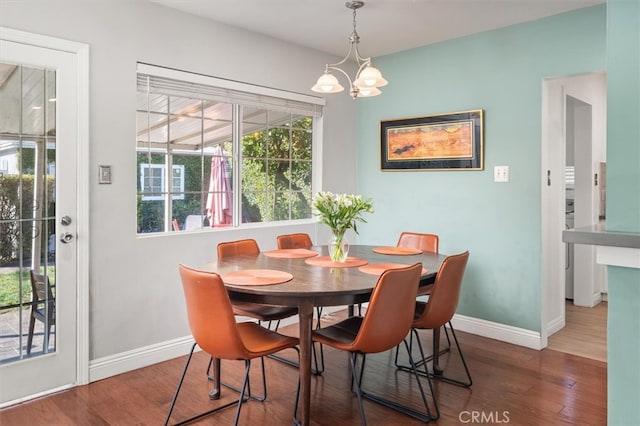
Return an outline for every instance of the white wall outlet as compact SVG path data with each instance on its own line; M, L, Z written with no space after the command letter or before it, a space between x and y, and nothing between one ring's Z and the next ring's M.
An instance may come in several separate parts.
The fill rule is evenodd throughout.
M494 169L494 182L509 182L509 166L495 166Z

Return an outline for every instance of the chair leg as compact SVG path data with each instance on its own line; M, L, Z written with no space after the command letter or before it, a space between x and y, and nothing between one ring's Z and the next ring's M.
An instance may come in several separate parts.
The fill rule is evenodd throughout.
M254 395L251 391L250 378L246 385L248 391L247 398L262 402L267 398L267 391L264 361L264 356L262 359L261 357L262 369L263 395L259 396ZM212 366L214 366L215 359L214 357L210 357L206 372L207 379L215 382L216 378L220 376L220 370L216 368L214 373L211 372ZM219 380L220 385L237 392L241 393L243 389ZM217 389L217 392L212 391L209 395L210 399L219 399L221 394L220 389Z
M248 384L249 378L250 360L245 360L245 375L243 379L243 384L241 390L239 390L240 396L237 401L233 401L187 419L177 423L176 426L187 424L234 405L235 404L239 405L236 411L236 416L235 425L237 425L238 420L242 403L247 401L250 397L250 396L245 397L245 390L249 388ZM182 374L180 378L166 418L164 425L168 425L177 400L197 343L194 343L192 346L186 361Z
M301 382L300 384L300 379L298 376L298 381L297 385L296 396L294 405L293 418L293 423L298 426L302 425L297 417L297 413L299 404L300 392ZM298 347L294 347L292 348L296 350L298 357L299 360L300 358L300 353Z
M406 370L410 369L410 366L399 362L399 358L400 344L396 348L395 358L394 363L396 367L401 369ZM445 335L447 340L447 347L439 350L438 354L443 355L450 351L451 346L451 342L446 327L443 327L445 331ZM416 361L416 366L419 367L433 359L433 354L426 357L422 354L421 360ZM413 349L413 333L409 333L409 350L412 351Z
M249 377L251 362L250 360L245 360L245 373L241 390L239 398L234 422L234 426L238 425L239 418L242 406L242 403L246 401L244 398L245 397L245 393L248 389L249 395L249 399L251 394L250 388ZM265 399L266 397L266 382L264 382L264 358L262 358L262 365L263 381L265 384Z
M350 364L352 375L352 389L355 383L355 389L360 413L363 426L367 424L362 400L363 396L361 390L361 378L357 378L356 365L356 359L357 353L351 353L349 359L350 357ZM364 365L364 358L363 363Z
M411 371L417 382L424 408L424 412L416 409L365 391L362 389L362 385L364 372L364 365L366 357L363 353L362 360L362 364L360 370L360 377L357 377L355 370L355 363L352 361L353 382L357 383L356 390L359 400L361 404L361 398L365 398L380 404L404 414L417 419L426 423L439 419L439 409L434 395L433 388L430 378L427 376L429 387L433 400L435 414L433 415L430 407L415 364L413 358L409 351L409 359L411 366ZM367 424L364 418L364 412L361 405L361 413L363 420L363 424ZM409 349L408 344L405 339L404 344L407 350ZM355 356L351 358L355 361Z
M467 376L468 381L466 382L445 377L441 376L436 378L454 384L462 386L467 388L472 386L472 379L467 365L454 329L450 321L449 326L456 346L461 360ZM446 327L444 327L445 331L446 333Z
M31 349L32 345L34 332L35 322L35 317L31 315L29 325L29 330L27 342L27 346L26 350L28 355L31 353Z
M324 371L325 367L324 360L324 353L322 344L319 344L320 352L320 356L318 357L315 341L312 345L312 351L313 360L315 368L310 369L313 375L321 375ZM294 367L299 368L299 363L280 356L275 354L271 354L273 355L268 355L269 358L279 361L283 363ZM322 307L316 307L316 312L318 319L316 323L316 329L321 328L320 320L322 311ZM278 320L275 327L272 331L277 331L280 321ZM271 329L271 320L268 324L268 328Z
M44 331L43 332L44 336L43 339L43 353L48 353L49 351L49 340L51 329L51 324L47 324Z
M420 370L418 374L431 377L431 378L464 387L468 388L472 386L472 381L470 373L462 352L460 345L451 322L448 322L449 326L451 329L451 333L454 339L454 342L466 373L468 381L463 381L451 378L444 375L443 372L429 372L426 363L432 359L432 356L426 357L424 356L424 352L418 334L418 330L412 328L412 333L414 333L417 341L421 357L426 361L423 363L418 363L417 365L424 367L424 371ZM398 366L398 368L407 371L406 366Z

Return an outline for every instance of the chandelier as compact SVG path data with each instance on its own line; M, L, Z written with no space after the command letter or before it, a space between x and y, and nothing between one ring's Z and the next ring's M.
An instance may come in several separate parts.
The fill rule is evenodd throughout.
M379 95L381 92L378 88L384 86L388 83L382 76L379 70L372 66L371 57L365 58L361 57L358 48L360 38L356 30L356 11L364 5L364 1L350 1L345 3L346 7L353 10L353 31L349 39L349 50L346 56L340 61L334 64L327 64L323 75L318 79L316 84L311 88L314 92L325 93L337 93L343 91L344 87L340 84L337 78L333 75L331 71L336 71L341 73L346 76L349 83L349 88L350 94L353 99L360 97L370 97ZM354 80L350 78L349 74L339 67L347 61L353 53L358 67Z

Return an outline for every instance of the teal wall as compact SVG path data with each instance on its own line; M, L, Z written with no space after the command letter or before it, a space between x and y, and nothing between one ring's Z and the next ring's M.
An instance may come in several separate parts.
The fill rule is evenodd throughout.
M636 0L609 0L607 10L607 64L608 106L607 183L607 230L624 231L640 232L640 3ZM640 421L640 325L640 269L608 267L609 304L608 318L608 425L637 425Z
M375 64L390 82L383 90L383 96L358 100L359 111L357 177L358 192L374 199L376 211L360 228L359 242L369 244L393 244L403 229L440 234L442 253L454 253L469 249L471 254L458 312L469 316L540 332L541 314L541 104L543 78L548 77L604 70L606 57L606 7L602 5L502 29L427 46L375 59ZM379 120L460 111L471 109L484 109L484 171L384 172L380 170ZM493 167L507 164L510 168L510 183L493 183ZM366 51L366 39L361 49Z

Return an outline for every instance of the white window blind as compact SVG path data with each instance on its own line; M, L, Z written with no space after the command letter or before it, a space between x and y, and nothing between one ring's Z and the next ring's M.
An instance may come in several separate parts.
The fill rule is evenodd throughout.
M265 108L289 113L309 115L315 117L321 117L324 99L312 96L301 94L214 77L145 64L139 63L137 81L138 89L154 93L195 98L220 102Z

